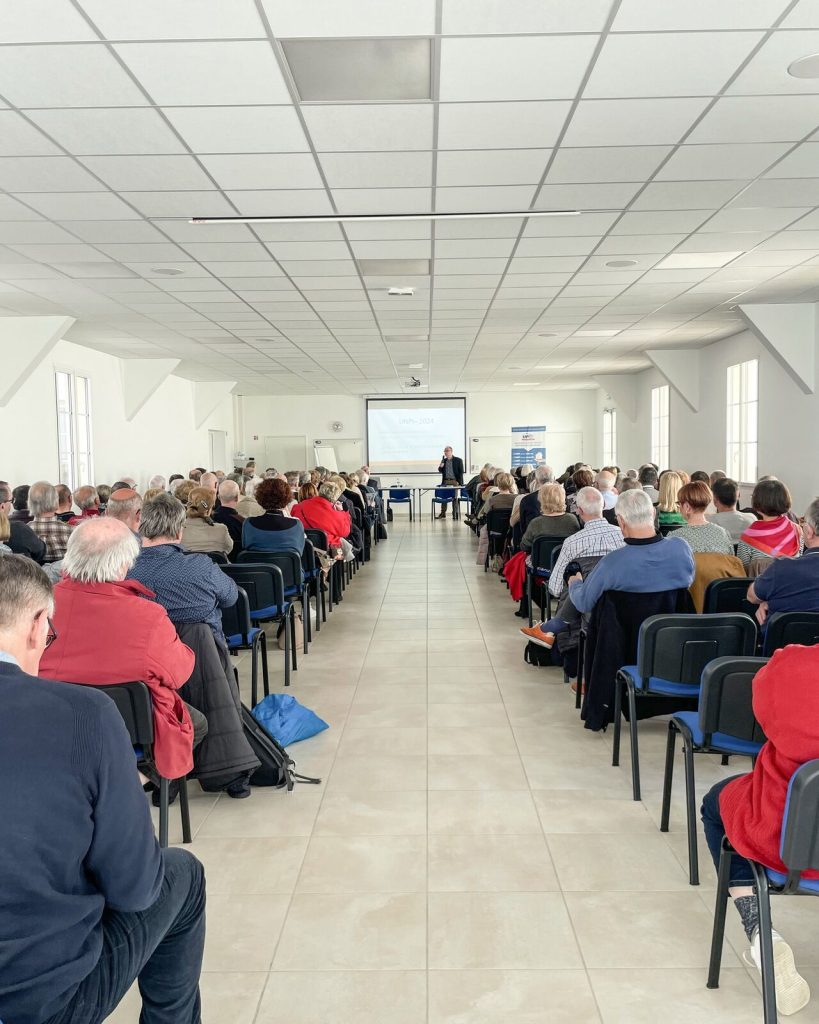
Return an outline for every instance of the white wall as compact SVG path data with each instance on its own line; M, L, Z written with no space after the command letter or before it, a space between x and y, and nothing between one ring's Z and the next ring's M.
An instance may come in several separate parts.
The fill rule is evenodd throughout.
M793 496L795 511L801 514L809 503L819 492L819 473L812 443L819 417L819 395L805 395L785 370L768 352L753 332L747 330L699 350L700 368L700 408L696 414L671 388L670 419L670 465L688 470L703 469L709 472L724 468L726 460L726 371L728 366L753 358L759 358L758 475L775 474L787 484ZM622 467L637 466L650 458L650 388L666 382L658 370L650 369L638 375L638 410L636 423L630 423L624 412L618 409L618 462ZM602 407L617 405L600 398L598 402L597 434L602 434Z
M210 467L208 429L220 429L228 432L228 452L233 453L233 409L231 396L227 396L199 430L193 426L193 383L171 375L160 385L130 423L126 421L123 410L120 359L62 340L0 411L0 435L4 440L0 462L0 477L13 483L28 483L44 478L57 482L58 469L54 370L72 370L91 378L94 483L112 483L119 476L133 476L143 488L153 474L186 473L194 464L231 471L232 466Z

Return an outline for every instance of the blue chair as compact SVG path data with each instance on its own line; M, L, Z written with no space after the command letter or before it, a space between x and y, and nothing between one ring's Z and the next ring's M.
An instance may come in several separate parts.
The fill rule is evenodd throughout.
M388 501L387 506L389 511L391 504L407 504L409 508L409 521L413 522L413 505L411 488L390 488L388 494Z
M457 498L457 518L460 518L460 508L463 503L466 503L467 507L467 513L471 512L473 499L469 492L462 486L459 490Z
M280 566L267 563L243 563L222 566L222 571L228 575L246 592L250 606L250 614L253 624L275 621L283 624L285 641L285 686L290 686L291 662L293 671L297 670L297 662L295 632L295 603L285 598L284 587L284 578Z
M770 895L804 895L819 896L819 880L802 880L802 871L819 870L819 760L812 760L798 768L790 779L781 830L780 857L788 872L784 874L750 860L759 907L760 952L764 1024L777 1024ZM718 989L729 887L731 856L734 851L726 836L722 844L718 872L718 881L707 987Z
M240 651L251 651L251 708L258 702L258 672L259 654L261 658L264 697L270 694L266 634L261 627L253 626L247 593L239 586L237 602L232 606L222 609L222 624L230 653L234 654Z
M245 550L238 555L236 564L267 564L277 566L281 570L284 586L284 598L291 602L297 600L302 604L303 649L306 656L308 652L308 645L312 637L309 603L309 596L307 592L302 565L302 556L292 551L280 551L276 552Z
M528 624L531 628L533 621L534 582L537 577L541 582L541 618L550 618L551 608L551 596L548 590L548 582L565 538L561 537L539 536L534 539L531 552L531 565L526 564L526 590L528 609Z
M436 487L431 502L431 518L435 519L435 505L446 505L451 503L453 506L453 515L457 517L458 507L458 488L452 487Z
M614 728L612 765L619 766L619 756L623 689L627 695L633 793L633 800L640 801L640 783L638 746L637 703L659 697L676 699L682 702L681 710L687 710L699 696L702 672L708 663L719 657L745 657L754 655L756 639L756 623L748 616L738 613L727 613L720 615L693 615L675 614L650 616L642 623L638 636L637 665L621 666L616 675L614 693Z
M677 712L670 718L667 742L660 831L668 832L676 737L678 733L682 736L685 771L686 801L690 885L699 885L694 766L694 753L749 756L754 760L767 739L754 715L752 705L752 686L755 675L770 659L754 657L722 657L710 662L702 673L698 710Z

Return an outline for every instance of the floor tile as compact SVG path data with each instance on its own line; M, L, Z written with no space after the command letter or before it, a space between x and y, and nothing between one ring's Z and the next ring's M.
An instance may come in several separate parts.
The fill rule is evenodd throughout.
M311 840L299 876L297 888L298 893L410 892L426 892L427 874L427 854L426 841L423 836L350 836L341 837L314 836Z
M430 755L429 760L429 790L528 790L528 783L520 759L513 753L508 756L478 756Z
M599 1024L600 1019L585 972L581 970L432 970L429 975L429 1024L561 1024Z
M541 834L541 828L531 796L528 792L486 791L429 791L429 834L467 835L472 834L507 835Z
M370 755L338 755L335 761L325 788L327 792L345 792L353 794L366 791L397 792L427 789L427 758L421 753L409 756L393 756L388 754Z
M637 834L556 834L548 837L548 843L563 891L685 891L689 888L687 875L660 833L641 833Z
M190 849L205 867L208 894L263 894L292 893L308 843L307 837L277 838L232 838L198 837Z
M423 971L322 971L307 970L298 972L276 971L270 974L255 1024L280 1024L284 1018L290 1024L383 1024L385 1017L385 1007L389 1007L389 1024L426 1024L427 1016L426 978Z
M244 895L215 893L207 897L207 931L203 970L240 971L265 971L269 969L291 897L283 895Z
M437 835L429 837L429 888L431 892L522 892L555 891L560 887L543 837L519 835L512 840L504 836L458 836Z
M420 792L369 792L349 793L334 791L327 793L317 819L315 827L315 835L425 835L427 826L427 794Z
M704 971L691 969L595 970L589 972L592 987L602 1014L603 1024L654 1024L661 1019L666 1024L748 1024L761 1019L762 1004L760 996L746 971L739 969L722 969L719 989L706 989ZM795 1021L801 1021L801 1014L794 1017Z

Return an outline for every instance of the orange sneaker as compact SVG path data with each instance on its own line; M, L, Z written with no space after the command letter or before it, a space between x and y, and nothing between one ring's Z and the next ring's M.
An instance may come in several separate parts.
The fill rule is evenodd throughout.
M521 627L520 632L526 636L530 641L548 649L552 649L555 639L555 634L551 632L543 632L538 624L532 627Z

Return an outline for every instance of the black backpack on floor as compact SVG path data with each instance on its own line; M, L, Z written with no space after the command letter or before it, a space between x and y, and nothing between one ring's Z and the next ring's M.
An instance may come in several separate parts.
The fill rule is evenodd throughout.
M552 654L552 650L530 641L526 645L524 652L524 659L525 663L536 666L549 666L553 665Z
M284 788L291 792L296 783L319 785L322 779L303 776L295 771L295 763L286 750L254 717L249 709L242 703L241 708L243 728L247 739L256 756L262 763L252 774L250 778L251 785Z

